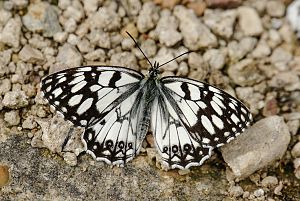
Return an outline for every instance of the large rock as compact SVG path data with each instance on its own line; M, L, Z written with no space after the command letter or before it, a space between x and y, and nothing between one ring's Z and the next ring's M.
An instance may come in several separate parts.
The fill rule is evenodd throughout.
M271 116L257 122L253 126L248 129L241 135L237 139L222 147L221 151L224 159L226 163L227 163L231 170L229 170L235 178L244 178L250 175L256 171L270 164L279 159L283 156L286 151L291 138L289 132L288 127L285 123L282 117L276 116Z

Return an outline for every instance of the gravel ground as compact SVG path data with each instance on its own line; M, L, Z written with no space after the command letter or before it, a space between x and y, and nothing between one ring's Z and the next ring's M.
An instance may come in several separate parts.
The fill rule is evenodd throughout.
M0 200L269 200L300 200L300 48L298 39L300 27L293 19L300 20L299 14L292 8L287 9L288 4L300 6L300 1L280 0L196 0L192 1L168 0L132 0L116 1L94 0L72 0L45 1L12 0L0 2ZM199 167L194 167L188 170L163 170L153 144L152 135L148 135L139 156L122 168L114 167L95 161L85 153L80 140L82 129L74 127L70 122L65 121L50 108L41 96L39 84L42 77L54 72L72 67L84 65L115 65L124 66L146 73L149 66L143 56L125 32L132 34L151 61L165 62L186 51L190 50L195 51L163 67L163 76L175 75L204 81L223 89L243 101L249 108L254 117L253 125L235 140L219 149L214 150L212 157ZM63 151L61 148L67 136L71 136Z

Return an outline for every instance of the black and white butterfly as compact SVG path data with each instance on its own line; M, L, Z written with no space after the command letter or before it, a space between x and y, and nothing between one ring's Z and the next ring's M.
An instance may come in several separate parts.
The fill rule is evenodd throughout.
M164 164L171 168L187 168L200 165L209 158L213 149L227 143L243 132L252 120L251 114L242 103L227 93L211 85L190 79L173 76L161 78L159 70L160 66L156 61L145 76L139 72L127 68L114 66L85 66L64 70L50 75L44 78L41 83L41 89L45 98L56 110L64 115L65 119L69 120L78 126L84 127L85 131L82 135L82 140L88 153L92 155L96 160L104 161L109 164L122 165L131 160L139 153L144 139L150 126L154 137L156 146Z

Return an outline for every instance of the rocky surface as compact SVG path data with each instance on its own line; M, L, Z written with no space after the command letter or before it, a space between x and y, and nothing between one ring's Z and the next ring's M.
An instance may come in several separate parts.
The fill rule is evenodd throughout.
M163 0L144 1L136 0L121 1L95 0L74 0L44 1L11 0L0 2L0 200L269 200L300 200L299 190L300 182L300 66L299 25L299 0L293 2L282 0L199 0L195 1ZM89 155L85 154L81 138L82 128L75 127L50 108L41 96L39 85L41 78L50 73L80 65L122 65L146 73L149 65L134 43L127 35L126 30L136 39L151 62L157 61L163 63L186 51L194 51L162 67L162 76L177 75L207 82L225 90L242 101L250 110L254 117L253 125L237 138L222 148L215 149L211 158L201 166L183 170L163 171L161 166L151 133L147 136L140 154L123 168L110 166L101 162L94 161Z

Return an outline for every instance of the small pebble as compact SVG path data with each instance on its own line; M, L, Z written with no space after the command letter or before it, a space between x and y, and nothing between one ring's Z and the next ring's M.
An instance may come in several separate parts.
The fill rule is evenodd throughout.
M4 115L4 119L8 124L10 126L15 126L19 124L20 122L20 118L19 111L15 110L11 110L13 111L6 112Z
M263 187L272 187L277 185L278 183L278 179L276 177L272 176L268 176L264 178L261 183Z
M263 31L263 28L261 20L257 12L254 8L243 6L242 6L238 8L238 17L239 25L241 29L246 36L256 36L260 35Z
M280 181L278 186L274 189L274 194L277 195L282 195L281 191L283 188L284 187L282 182Z
M187 175L190 173L190 169L185 169L181 170L182 169L178 170L178 174L182 176Z
M300 157L300 142L297 142L293 147L291 153L294 158L296 158Z
M9 167L5 165L0 165L0 188L6 185L9 181Z
M253 192L253 193L255 197L260 197L264 196L264 190L262 189L258 189Z
M241 186L232 186L229 188L229 192L230 196L237 197L239 197L243 195L244 193L244 192Z
M29 98L26 96L24 91L10 91L6 93L5 94L2 102L4 106L12 109L16 109L24 107L28 105L29 103L27 99Z

